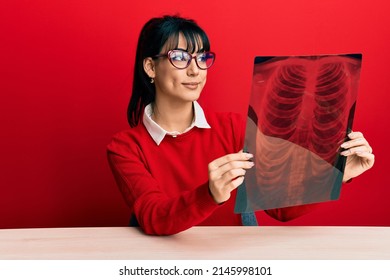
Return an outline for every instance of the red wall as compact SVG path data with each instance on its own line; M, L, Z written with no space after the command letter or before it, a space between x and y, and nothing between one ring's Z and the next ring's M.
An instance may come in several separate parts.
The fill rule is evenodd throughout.
M209 79L201 100L203 106L222 111L235 111L245 114L249 95L254 55L288 55L362 52L364 56L354 129L362 131L370 142L377 157L375 167L343 188L341 198L337 201L325 203L316 211L287 224L296 225L390 225L390 189L386 180L388 169L385 159L390 158L388 143L389 113L390 18L386 0L355 1L347 0L312 1L308 0L238 1L210 1L200 0L195 2L171 1L84 0L50 1L41 0L29 1L14 0L0 2L0 117L1 129L0 146L2 150L0 157L0 228L25 227L98 226L126 225L128 221L127 209L116 187L106 161L105 148L112 134L127 126L125 113L131 86L136 40L143 23L151 17L177 12L184 16L194 18L209 34L213 49L217 54L217 62L209 72ZM262 225L280 224L262 214Z

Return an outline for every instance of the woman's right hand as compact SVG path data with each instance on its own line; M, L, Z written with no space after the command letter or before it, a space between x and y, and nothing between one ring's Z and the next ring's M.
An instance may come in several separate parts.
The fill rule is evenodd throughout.
M209 187L211 194L214 199L216 203L220 204L226 201L230 198L231 192L243 183L244 177L246 171L254 166L254 162L248 161L254 156L251 154L242 152L238 152L240 153L229 154L219 158L215 160L208 164L209 180Z

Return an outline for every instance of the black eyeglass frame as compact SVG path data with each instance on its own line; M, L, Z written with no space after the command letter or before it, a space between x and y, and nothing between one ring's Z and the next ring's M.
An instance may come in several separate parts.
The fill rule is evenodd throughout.
M175 68L180 69L186 69L191 63L192 59L195 59L196 64L198 68L202 70L206 70L208 69L214 64L216 55L215 54L214 52L210 52L210 51L198 53L196 55L192 55L186 51L182 50L174 49L175 50L170 50L165 54L159 54L152 57L154 59L156 59L162 57L166 57ZM190 58L187 62L187 65L184 67L180 67L176 66L172 60L170 54L171 56L172 52L181 52L186 53L188 54ZM200 55L206 55L204 54L208 55L211 54L213 58L212 63L207 67L202 67L198 64L198 60L196 58Z

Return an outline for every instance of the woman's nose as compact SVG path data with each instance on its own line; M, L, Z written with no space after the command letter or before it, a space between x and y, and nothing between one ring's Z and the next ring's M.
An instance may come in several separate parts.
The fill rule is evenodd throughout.
M187 73L190 75L197 75L199 74L199 70L200 70L197 65L196 62L196 57L194 57L193 59L192 57L190 64L187 68Z

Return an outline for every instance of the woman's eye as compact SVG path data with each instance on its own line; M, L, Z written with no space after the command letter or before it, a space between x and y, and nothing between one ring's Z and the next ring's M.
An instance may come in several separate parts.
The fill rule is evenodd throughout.
M186 55L185 57L183 54L176 54L170 58L173 60L178 61L187 61Z
M201 62L205 62L207 59L206 55L199 55L198 57L198 61Z

